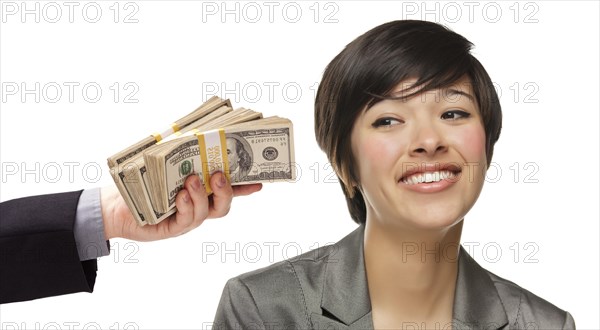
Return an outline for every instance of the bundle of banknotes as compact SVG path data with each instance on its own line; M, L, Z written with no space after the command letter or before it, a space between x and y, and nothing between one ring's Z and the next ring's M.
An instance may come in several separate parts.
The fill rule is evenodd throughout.
M164 132L152 134L107 159L110 172L120 192L139 225L152 225L160 222L176 212L175 199L189 175L199 175L208 193L212 193L209 182L210 175L218 171L223 172L232 185L237 185L262 182L294 181L296 177L295 168L293 136L293 129L291 120L275 116L264 118L260 112L242 108L233 109L230 101L214 96L189 114L174 122Z

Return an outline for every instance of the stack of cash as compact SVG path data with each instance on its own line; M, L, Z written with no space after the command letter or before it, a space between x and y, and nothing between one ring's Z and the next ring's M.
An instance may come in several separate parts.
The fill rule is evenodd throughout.
M110 172L120 192L139 225L156 224L176 212L175 199L189 175L199 175L208 193L212 193L209 182L210 175L218 171L223 172L233 185L263 182L294 181L296 177L295 169L292 122L288 119L277 117L263 118L261 113L242 108L233 110L231 102L214 96L191 113L175 122L164 132L152 134L138 142L108 158Z

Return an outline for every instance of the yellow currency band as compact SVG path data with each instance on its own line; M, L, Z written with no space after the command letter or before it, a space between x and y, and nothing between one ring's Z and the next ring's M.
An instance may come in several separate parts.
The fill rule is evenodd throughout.
M212 191L210 184L210 178L212 174L220 169L223 169L223 173L226 177L228 181L230 181L229 170L229 166L227 154L226 136L224 129L220 129L211 131L199 133L195 133L198 140L199 150L201 161L203 181L207 193L211 195ZM220 155L215 154L218 151Z
M175 134L179 135L180 128L178 124L177 123L173 123L169 126L171 127L162 133L153 133L152 135L158 144L163 138L175 133Z
M209 181L210 176L208 172L208 167L206 147L204 136L202 133L196 133L197 138L198 140L202 171L203 177L203 181L207 194L213 193L212 192Z
M225 133L223 129L219 129L219 133L221 145L221 151L223 162L223 167L224 169L223 174L225 175L228 182L231 182L230 178L229 165L227 150L226 137ZM237 152L234 149L233 152Z

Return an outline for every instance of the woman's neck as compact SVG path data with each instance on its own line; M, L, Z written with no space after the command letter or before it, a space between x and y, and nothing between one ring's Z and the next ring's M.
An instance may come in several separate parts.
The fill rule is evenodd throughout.
M364 254L369 290L373 312L373 321L377 328L389 327L398 328L405 328L400 321L415 325L426 324L427 329L439 327L448 329L447 323L451 321L455 285L458 269L458 257L462 224L462 220L449 229L442 231L411 231L382 225L376 221L367 221L364 239Z

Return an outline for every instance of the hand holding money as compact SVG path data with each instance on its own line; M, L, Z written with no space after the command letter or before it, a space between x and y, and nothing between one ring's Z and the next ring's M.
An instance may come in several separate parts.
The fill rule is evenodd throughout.
M192 230L202 224L205 219L223 217L228 213L233 197L246 196L258 191L263 187L260 183L232 187L226 180L225 176L221 173L217 173L211 177L211 187L214 193L208 197L199 177L194 175L188 177L184 185L184 189L180 190L176 198L177 212L155 226L139 226L125 202L117 190L112 187L102 188L101 193L102 215L104 222L105 239L107 240L118 237L139 241L154 241L178 236Z
M292 124L288 119L276 117L262 118L262 114L251 110L241 108L233 111L229 100L213 97L187 116L171 124L169 128L162 133L155 133L109 158L108 162L112 176L137 225L158 224L165 219L180 216L179 201L182 189L191 190L184 184L190 175L199 176L206 194L212 194L214 189L209 183L214 173L221 172L227 185L243 185L266 182L295 180L295 171ZM231 188L241 194L247 194L257 190L259 185ZM212 199L224 197L215 193Z

